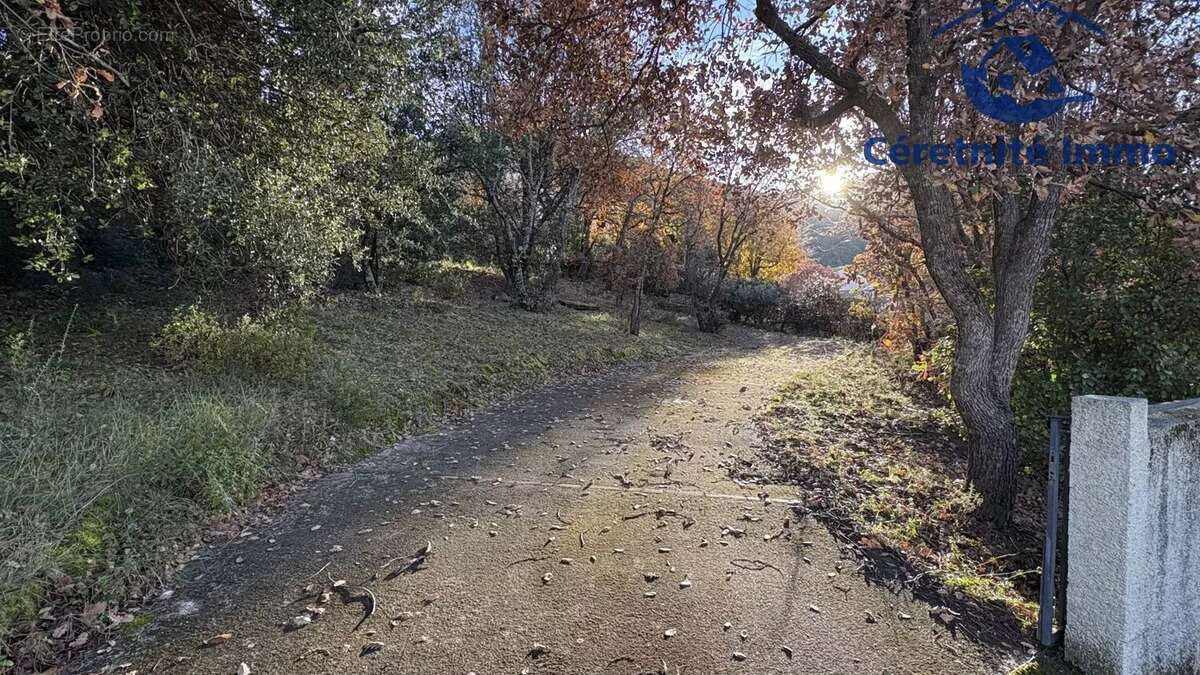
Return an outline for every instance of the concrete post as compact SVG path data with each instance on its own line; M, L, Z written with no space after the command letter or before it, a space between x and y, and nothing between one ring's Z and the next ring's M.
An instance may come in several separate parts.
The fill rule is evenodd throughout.
M1065 645L1068 660L1088 673L1200 673L1200 549L1200 440L1200 401L1149 407L1145 399L1087 396L1074 398L1072 412L1066 630Z

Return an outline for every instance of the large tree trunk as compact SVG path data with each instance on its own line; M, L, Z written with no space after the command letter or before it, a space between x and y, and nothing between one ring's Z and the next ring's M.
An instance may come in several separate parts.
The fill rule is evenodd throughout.
M982 512L991 520L999 524L1006 521L1014 503L1019 455L1016 423L1011 404L1011 376L1004 371L1008 358L997 359L992 335L973 327L968 327L959 331L956 348L951 390L956 407L962 418L967 432L968 480L983 497Z

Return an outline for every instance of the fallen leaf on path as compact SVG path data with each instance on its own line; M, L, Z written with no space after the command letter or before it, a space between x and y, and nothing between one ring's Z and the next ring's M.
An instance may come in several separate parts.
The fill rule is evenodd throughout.
M295 659L296 662L302 661L315 654L320 654L328 657L331 655L328 649L321 648L317 648L308 651L302 654Z
M219 633L205 640L201 645L205 647L212 647L223 643L233 638L233 633Z

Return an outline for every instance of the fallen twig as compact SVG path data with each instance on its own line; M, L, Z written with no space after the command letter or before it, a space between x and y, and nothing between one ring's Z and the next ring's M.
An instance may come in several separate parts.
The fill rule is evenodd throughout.
M331 656L330 650L323 648L315 648L303 653L294 659L294 662L302 661L313 655L318 654L328 657Z
M624 662L633 663L635 662L633 658L629 656L621 656L611 660L606 664L606 668Z
M506 568L510 568L522 563L529 562L537 562L547 560L550 558L548 557L530 557L514 561L506 565Z
M752 559L737 558L730 561L730 564L736 567L753 571L760 571L769 568L774 570L780 574L781 578L785 577L784 571L775 566L762 560Z

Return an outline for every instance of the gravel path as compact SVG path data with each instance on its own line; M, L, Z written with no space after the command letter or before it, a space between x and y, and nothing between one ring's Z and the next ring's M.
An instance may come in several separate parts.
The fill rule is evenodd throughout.
M1005 656L932 622L926 605L872 584L859 574L824 527L793 512L789 501L804 497L787 488L743 485L727 477L730 455L751 456L756 442L750 418L803 359L818 359L838 348L833 342L734 330L736 346L683 363L635 366L561 383L488 409L441 431L406 441L342 472L317 480L261 525L226 544L208 547L180 574L180 590L154 607L160 618L139 635L91 656L84 670L236 674L244 663L251 673L612 673L1004 673Z

